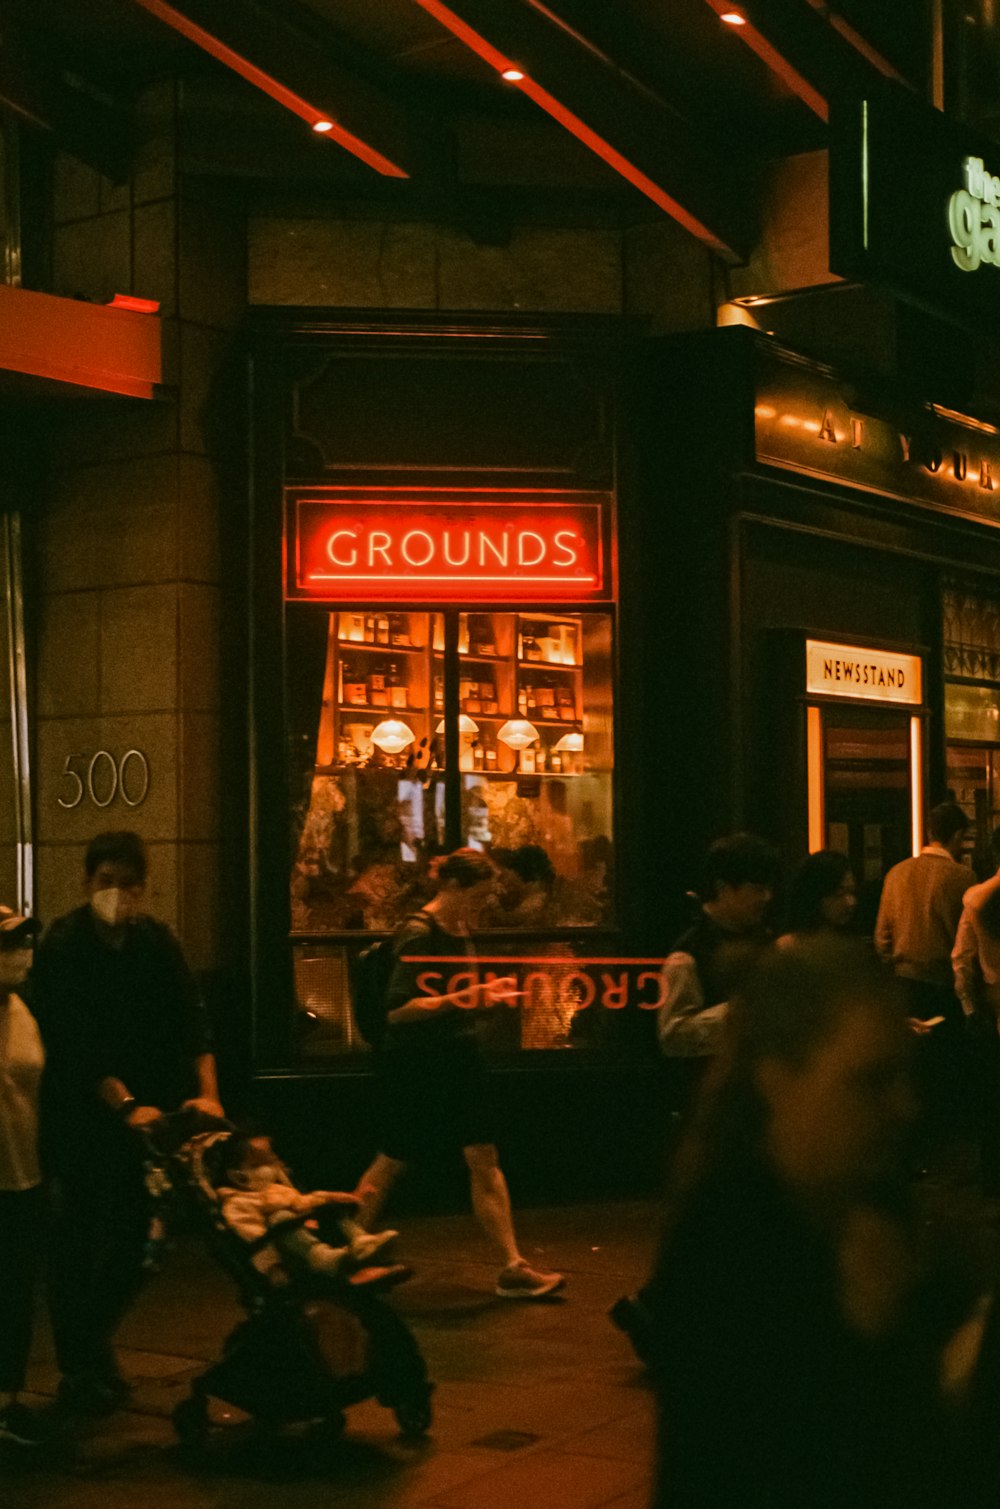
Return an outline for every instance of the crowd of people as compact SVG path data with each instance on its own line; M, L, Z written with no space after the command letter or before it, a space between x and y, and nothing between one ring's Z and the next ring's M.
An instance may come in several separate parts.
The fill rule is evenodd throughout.
M913 1193L921 1169L972 1110L986 1210L1000 1210L1000 871L980 882L962 860L968 819L949 801L929 813L927 846L886 875L873 940L855 929L856 887L848 857L828 850L810 855L788 885L783 933L771 921L781 881L778 854L754 835L735 834L712 845L694 897L696 913L663 962L657 1038L676 1130L664 1235L650 1280L611 1312L649 1368L660 1406L658 1505L665 1509L849 1509L899 1504L985 1509L1000 1485L993 1406L1000 1355L989 1285L924 1253ZM139 1133L175 1108L223 1122L211 1035L198 987L173 934L143 911L146 851L135 833L104 833L85 854L85 902L40 936L34 920L0 908L0 1439L28 1446L44 1440L51 1425L21 1404L36 1296L47 1251L49 1306L61 1379L58 1408L70 1415L113 1411L129 1393L114 1356L114 1333L138 1290L149 1219ZM433 997L419 988L420 959L474 960L472 936L485 909L497 904L497 864L471 848L436 863L433 894L383 946L376 1155L352 1196L302 1196L276 1168L272 1145L259 1135L236 1136L219 1171L220 1190L250 1242L321 1198L351 1205L340 1246L327 1246L300 1227L273 1256L332 1273L366 1260L396 1234L371 1231L406 1165L461 1151L468 1168L473 1212L498 1256L497 1296L541 1300L563 1289L563 1275L533 1269L519 1251L475 1028L476 1008L517 999L514 975Z

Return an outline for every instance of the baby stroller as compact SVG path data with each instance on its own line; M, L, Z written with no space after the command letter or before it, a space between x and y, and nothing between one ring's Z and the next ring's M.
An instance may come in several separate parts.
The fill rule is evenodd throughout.
M147 1183L157 1216L169 1225L171 1215L186 1211L222 1269L235 1281L246 1316L224 1342L221 1358L193 1381L189 1395L172 1412L178 1440L188 1448L204 1448L211 1434L210 1403L214 1399L248 1413L262 1432L276 1432L291 1425L308 1424L332 1441L344 1430L346 1408L371 1397L392 1411L404 1436L425 1435L432 1421L432 1388L418 1343L377 1284L355 1285L351 1281L291 1273L281 1287L254 1265L253 1256L271 1237L250 1244L228 1226L205 1162L211 1148L234 1133L231 1126L182 1112L165 1118L145 1131Z

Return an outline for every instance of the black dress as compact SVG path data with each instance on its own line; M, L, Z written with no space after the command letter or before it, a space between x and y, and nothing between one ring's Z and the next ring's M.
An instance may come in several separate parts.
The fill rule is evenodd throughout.
M425 1020L389 1025L379 1056L380 1121L379 1130L380 1151L404 1163L447 1154L475 1144L493 1144L495 1137L488 1082L483 1069L472 1012L460 1009L429 1013ZM476 970L469 939L446 932L429 913L421 912L408 919L391 942L396 961L388 985L386 1008L388 1013L421 996L449 993L451 978ZM413 963L416 954L458 962Z

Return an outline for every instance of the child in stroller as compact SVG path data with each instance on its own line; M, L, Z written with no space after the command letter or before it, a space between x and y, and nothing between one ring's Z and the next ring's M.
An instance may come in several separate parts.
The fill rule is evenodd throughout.
M420 1436L430 1427L432 1386L416 1339L384 1298L386 1289L410 1276L399 1264L384 1268L363 1266L394 1233L370 1239L348 1220L338 1228L338 1246L326 1245L306 1224L318 1216L320 1204L344 1212L350 1197L300 1194L266 1138L241 1133L230 1125L181 1114L165 1119L146 1136L148 1184L162 1202L171 1194L195 1217L220 1265L234 1278L247 1316L224 1341L222 1358L194 1380L189 1395L173 1413L180 1442L189 1447L205 1446L211 1431L210 1402L215 1399L246 1412L264 1432L307 1423L332 1439L344 1428L344 1409L371 1396L393 1411L403 1434Z
M305 1193L295 1187L266 1135L235 1132L217 1138L206 1151L205 1165L221 1202L221 1216L231 1229L252 1246L252 1260L261 1272L275 1278L277 1269L306 1270L313 1274L348 1275L352 1283L375 1282L386 1283L409 1275L399 1264L388 1268L365 1268L382 1248L399 1236L393 1229L370 1235L345 1212L358 1206L357 1196L325 1190ZM316 1216L336 1213L336 1229L342 1243L335 1247L315 1234Z

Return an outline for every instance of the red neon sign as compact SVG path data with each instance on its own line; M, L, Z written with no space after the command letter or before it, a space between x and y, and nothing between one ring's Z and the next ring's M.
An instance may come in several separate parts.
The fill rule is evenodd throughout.
M590 600L606 596L601 501L552 500L536 495L499 500L476 498L448 499L349 498L309 489L289 497L288 596L332 600L367 598L402 601L442 599Z

